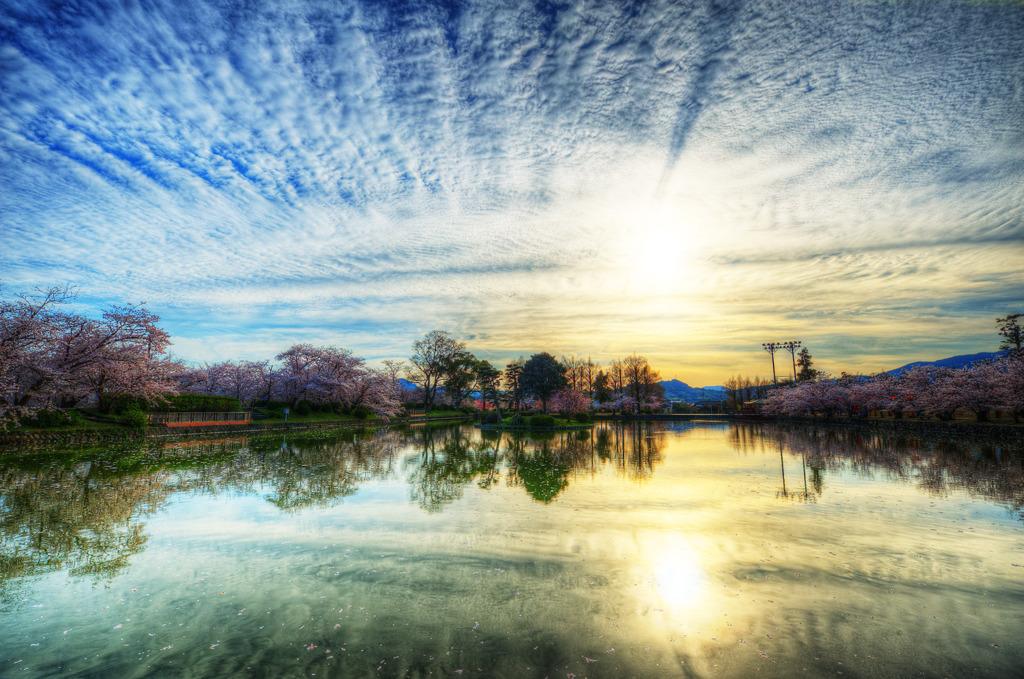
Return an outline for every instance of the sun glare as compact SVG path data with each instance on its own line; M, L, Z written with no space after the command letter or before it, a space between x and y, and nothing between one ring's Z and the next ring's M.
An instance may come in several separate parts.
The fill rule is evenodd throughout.
M674 290L682 287L691 276L695 262L695 255L699 248L694 227L677 213L663 207L633 212L630 216L631 228L627 229L623 263L632 284L647 288L654 287Z
M653 557L651 563L653 582L658 594L666 604L676 611L692 611L702 603L706 582L706 577L697 559L697 552L686 543L677 543L661 548Z

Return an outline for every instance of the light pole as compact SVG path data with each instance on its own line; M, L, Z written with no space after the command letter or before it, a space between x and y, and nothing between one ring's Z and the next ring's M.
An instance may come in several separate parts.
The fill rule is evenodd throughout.
M793 377L794 385L796 382L796 377L795 352L801 345L801 341L790 341L782 343L783 347L790 351L792 360L793 368Z
M762 343L763 348L771 355L773 374L773 384L777 387L776 367L775 369L774 355L777 350L783 347L783 343L773 342Z

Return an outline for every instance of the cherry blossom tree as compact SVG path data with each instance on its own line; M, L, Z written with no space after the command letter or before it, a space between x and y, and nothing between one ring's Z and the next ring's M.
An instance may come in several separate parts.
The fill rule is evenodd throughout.
M1024 358L1009 356L1000 362L1001 372L996 387L1001 407L1006 407L1013 413L1015 421L1019 421L1024 414Z
M122 395L156 402L175 390L174 377L182 368L168 353L170 336L157 325L159 318L140 305L115 306L104 311L99 319L61 311L56 307L74 297L74 291L66 287L55 287L32 296L22 295L13 300L0 300L0 421L9 422L19 413L38 408L68 408L89 395L96 395L101 408L107 409L114 398Z
M56 311L55 307L74 297L74 291L66 286L37 291L36 295L21 294L10 300L0 298L0 430L4 430L8 424L16 423L19 416L26 413L25 401L26 383L30 382L37 387L45 382L45 374L40 374L45 368L48 347L60 332L61 322L67 316Z
M369 369L364 369L353 375L347 382L340 392L341 397L340 402L343 407L350 410L363 408L383 418L389 417L397 414L401 407L400 394L400 389L386 371Z
M352 355L348 349L333 347L316 347L307 343L299 343L277 355L276 359L283 362L280 382L285 399L291 403L294 408L302 399L317 403L343 403L349 395L345 391L350 387L349 383L365 371L363 360Z
M992 362L983 362L961 369L921 366L908 370L897 376L884 373L868 378L843 377L839 379L823 378L801 382L791 387L774 390L770 393L765 411L774 414L793 415L807 413L828 415L852 411L855 407L892 412L898 418L909 412L916 412L948 420L953 418L957 411L967 410L973 413L978 421L985 421L991 411L1007 407L1018 419L1024 410L1024 361L1008 356Z
M281 392L294 407L301 399L323 404L335 404L346 409L365 408L383 419L398 413L401 406L400 397L400 386L389 371L367 369L363 359L355 356L347 349L335 347L318 347L308 344L296 344L276 357L283 363L276 376ZM265 374L267 370L260 365L259 369Z
M60 339L59 371L74 396L85 390L96 395L101 409L108 410L113 399L119 396L127 396L157 402L175 391L174 376L181 366L166 353L170 345L169 334L156 325L159 317L146 311L144 307L131 305L123 307L114 307L104 313L99 321L84 319Z
M617 392L612 397L608 404L614 411L621 412L635 412L639 405L635 397L630 394Z
M554 393L551 399L551 404L553 409L563 414L572 415L579 413L589 412L591 405L591 401L588 395L581 389L568 386Z

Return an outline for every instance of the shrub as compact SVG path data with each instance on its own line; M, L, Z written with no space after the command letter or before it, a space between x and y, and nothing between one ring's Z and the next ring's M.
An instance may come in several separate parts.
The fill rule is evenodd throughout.
M39 410L30 418L25 419L22 423L26 426L44 428L53 428L69 426L82 423L83 421L81 414L75 411L66 412L62 410Z
M534 415L530 417L530 426L537 427L551 427L555 425L555 418L550 415Z
M116 414L122 414L131 411L140 411L145 412L148 408L148 403L143 399L127 395L120 395L113 399L110 406L110 411Z
M307 416L311 414L312 410L312 404L306 400L302 400L295 406L294 411L295 415L302 416Z
M498 423L498 417L497 413L492 411L488 411L483 413L481 417L481 422L484 424L494 424Z
M366 419L371 413L370 409L360 406L353 409L352 414L355 418L360 419Z
M516 412L505 420L505 423L512 427L520 426L524 426L524 418L522 414L518 412Z
M145 429L148 425L148 418L147 414L137 409L132 409L124 412L121 417L121 422L126 425L134 429Z
M574 414L573 418L575 422L582 423L590 423L590 417L589 413L583 412L579 412Z

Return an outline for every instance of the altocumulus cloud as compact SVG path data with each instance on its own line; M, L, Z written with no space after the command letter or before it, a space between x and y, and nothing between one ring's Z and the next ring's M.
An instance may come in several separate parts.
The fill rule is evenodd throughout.
M1021 309L1024 295L1024 8L1018 3L707 2L677 3L87 2L76 4L7 1L2 11L0 114L2 275L7 291L71 280L84 290L83 306L146 300L175 334L177 353L195 359L267 356L297 340L342 344L370 357L403 356L413 338L435 326L473 337L472 348L496 360L543 349L606 356L636 350L649 354L667 373L719 380L723 372L758 371L758 342L798 336L838 368L880 368L904 355L988 348L992 316Z

